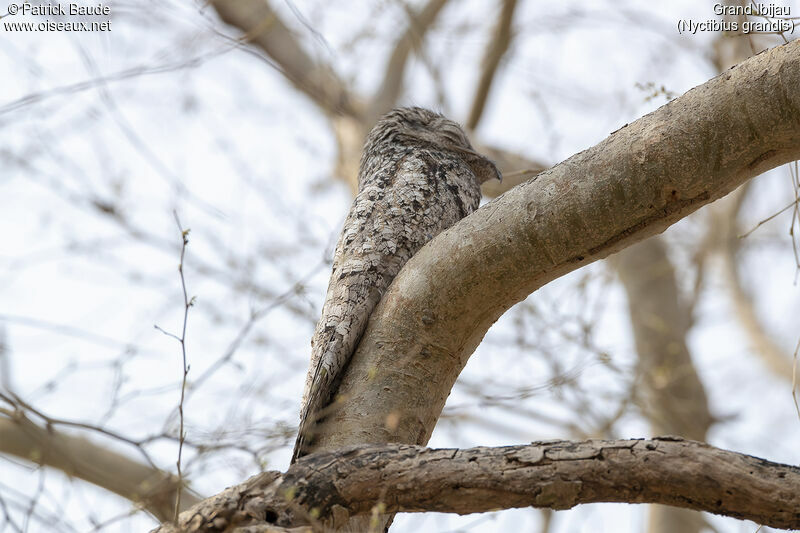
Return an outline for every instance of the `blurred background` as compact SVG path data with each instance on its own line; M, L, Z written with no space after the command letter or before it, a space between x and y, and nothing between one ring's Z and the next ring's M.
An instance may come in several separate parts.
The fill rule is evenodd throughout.
M475 145L513 176L485 188L485 202L761 50L784 42L798 33L680 32L681 21L771 22L778 18L716 15L714 2L474 0L360 0L346 3L317 0L107 1L108 16L4 15L0 23L0 531L143 531L172 516L177 470L183 364L181 338L185 307L180 275L182 230L190 230L182 268L191 306L184 339L188 366L181 468L184 506L266 469L286 470L291 452L312 334L325 295L332 251L352 198L363 136L381 114L398 105L428 106L465 125ZM492 327L456 384L429 445L436 447L497 446L549 439L627 438L674 434L779 462L800 463L800 418L793 390L799 317L797 220L798 170L796 163L771 171L647 241L553 282L510 310ZM398 515L391 531L694 532L755 532L758 524L643 505L597 504L559 512L524 509L462 517L431 513ZM107 21L111 31L31 31L8 23ZM776 3L798 17L798 1Z

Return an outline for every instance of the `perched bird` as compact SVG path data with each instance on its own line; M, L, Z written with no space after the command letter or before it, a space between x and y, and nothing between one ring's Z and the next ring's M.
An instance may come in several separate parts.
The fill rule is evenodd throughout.
M321 316L312 339L312 354L303 397L300 427L291 462L308 453L316 428L331 411L339 381L365 330L369 317L393 279L408 260L429 240L478 208L481 196L480 184L490 179L501 179L501 175L492 162L474 151L463 130L459 125L441 115L419 107L394 109L380 119L367 136L361 159L358 180L359 191L348 214L334 254L332 274Z

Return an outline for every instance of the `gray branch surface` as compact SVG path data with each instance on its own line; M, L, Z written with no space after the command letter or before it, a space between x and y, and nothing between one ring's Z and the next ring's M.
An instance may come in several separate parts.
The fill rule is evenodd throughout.
M409 445L372 446L320 453L301 458L283 477L272 471L255 477L181 514L179 525L184 532L251 531L275 531L304 523L297 510L302 508L315 517L314 524L346 521L351 515L369 515L377 504L383 512L443 512L463 514L522 507L568 509L580 504L602 502L659 503L735 517L778 528L800 528L800 469L674 437L662 437L650 440L539 441L529 445L464 449L430 449ZM163 533L178 531L174 525L167 524L156 530Z
M330 450L354 444L396 442L426 445L457 376L489 328L506 310L549 281L660 232L684 216L725 195L755 175L800 157L800 40L753 57L616 132L596 146L578 154L504 194L433 239L406 264L378 305L338 390L347 399L333 415L335 431L321 437L317 450Z

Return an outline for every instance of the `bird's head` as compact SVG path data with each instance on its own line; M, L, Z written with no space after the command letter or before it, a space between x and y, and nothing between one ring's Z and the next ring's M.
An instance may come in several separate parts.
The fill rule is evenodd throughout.
M460 125L442 115L421 107L405 107L394 109L381 118L370 133L367 140L367 144L384 142L421 141L431 144L436 147L458 153L470 167L480 183L493 179L502 180L502 175L493 162L475 151L466 134Z

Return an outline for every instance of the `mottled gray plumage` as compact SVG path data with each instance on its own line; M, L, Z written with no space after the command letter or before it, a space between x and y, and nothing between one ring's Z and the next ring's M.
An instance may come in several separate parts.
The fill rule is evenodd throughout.
M426 243L443 230L477 209L481 197L480 184L487 180L501 177L493 163L473 150L464 132L457 124L434 112L415 107L395 109L380 119L368 135L362 155L358 179L359 190L346 220L334 254L333 269L321 317L312 339L312 354L303 397L300 428L293 455L293 461L307 452L317 423L328 414L339 380L365 329L370 315L393 279L408 260Z

